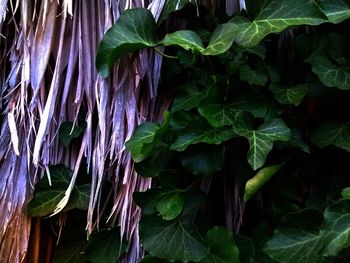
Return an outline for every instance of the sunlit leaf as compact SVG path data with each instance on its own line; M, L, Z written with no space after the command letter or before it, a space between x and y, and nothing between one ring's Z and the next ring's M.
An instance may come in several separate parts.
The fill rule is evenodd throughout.
M209 43L205 50L201 54L208 55L216 55L221 54L227 51L232 45L235 38L237 31L241 29L235 24L231 23L226 23L218 26L214 31L209 41Z
M202 52L204 49L202 41L198 34L192 31L188 30L181 30L171 33L167 34L161 43L165 46L169 46L176 45L181 47L186 50L191 50L195 52Z
M244 201L247 202L264 184L270 180L272 176L273 176L279 171L283 164L277 164L279 165L275 165L263 168L262 169L258 171L258 173L254 175L254 177L248 180L245 187L244 197Z
M238 24L239 30L234 41L243 46L253 46L259 43L266 35L273 33L278 33L291 26L302 25L318 25L328 21L313 0L296 0L292 1L286 0L272 0L270 1L265 1L265 5L260 10L255 19L251 22L245 22Z

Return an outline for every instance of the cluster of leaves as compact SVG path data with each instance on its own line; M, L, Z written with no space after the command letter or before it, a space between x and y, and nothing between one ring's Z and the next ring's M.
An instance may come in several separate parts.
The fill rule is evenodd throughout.
M344 1L247 1L247 14L226 18L227 22L208 26L208 13L193 19L182 9L180 18L187 17L188 29L166 34L161 40L157 40L157 33L162 27L162 19L157 25L149 11L142 9L129 10L123 13L116 25L109 30L100 46L97 58L97 68L106 77L110 68L124 53L162 45L178 59L167 61L163 69L163 86L176 94L170 110L164 113L163 123L148 122L140 125L126 145L135 163L135 169L142 176L155 178L155 187L145 192L134 193L134 200L143 213L140 225L140 238L147 255L141 262L341 262L350 244L350 204L343 191L344 198L340 199L340 191L349 183L338 174L336 180L322 173L322 169L335 173L348 171L340 169L336 171L327 158L349 159L345 151L350 151L349 112L347 108L349 95L349 55L346 45L349 37L344 30L348 24L345 20L350 16L350 5ZM219 182L235 176L247 207L240 232L236 235L226 228L214 225L225 225L225 210L219 202L228 201L220 194L228 189ZM263 205L259 207L249 201L258 191ZM206 189L200 186L203 180L222 187ZM325 182L310 180L318 176ZM301 168L298 162L302 162L305 167ZM327 155L334 150L334 156ZM279 36L270 34L281 32Z
M202 7L195 7L197 0L168 1L157 24L149 10L140 8L125 11L114 26L107 32L98 50L96 65L101 75L106 77L114 63L126 53L161 46L176 59L164 61L161 87L175 96L170 109L165 112L162 123L148 122L140 125L126 145L135 163L135 169L141 176L154 178L154 188L144 192L134 193L134 201L142 210L140 229L141 242L146 254L141 262L250 262L345 262L349 254L350 238L350 222L349 179L344 176L349 170L346 163L350 161L350 112L349 108L350 88L350 52L346 45L350 38L349 32L350 2L342 0L293 0L246 0L247 11L233 17L216 17ZM70 182L70 171L61 166L50 168L52 188L45 177L39 184L34 199L29 205L31 215L43 216L51 214ZM84 262L80 258L82 250L91 262L114 262L127 249L114 230L105 230L98 234L102 239L111 241L105 257L95 251L103 242L93 238L86 251L86 241L81 241L78 251L62 254L75 256L70 262ZM88 195L82 195L84 185L76 184L66 209L83 209ZM233 220L229 205L234 197L244 201L243 227ZM85 128L75 129L70 123L60 129L61 142L67 145ZM185 20L187 28L162 35L168 18ZM225 226L234 224L237 230L235 234Z

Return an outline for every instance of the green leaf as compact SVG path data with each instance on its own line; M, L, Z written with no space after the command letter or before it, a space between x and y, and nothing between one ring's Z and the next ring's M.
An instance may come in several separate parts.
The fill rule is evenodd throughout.
M257 45L266 35L273 33L278 33L291 26L302 25L318 25L328 21L315 3L315 1L309 0L273 0L265 2L268 3L263 7L252 22L243 22L238 24L239 30L234 41L243 46L252 46Z
M63 197L65 192L69 185L71 176L71 172L68 168L63 165L58 165L56 166L52 166L49 168L50 172L51 184L52 186L49 185L49 182L46 176L41 179L36 186L36 190L33 198L28 205L27 209L29 215L34 216L46 216L54 212L57 205Z
M240 112L242 113L238 113L234 125L234 131L239 135L244 137L248 139L250 146L248 154L248 161L254 170L259 168L264 165L268 154L272 149L274 141L287 141L290 139L291 133L290 129L288 128L282 120L277 118L269 120L265 122L257 129L253 129L253 119L251 115L245 112Z
M143 216L140 222L140 238L144 249L152 256L171 261L177 260L186 262L191 261L197 262L203 259L208 254L208 250L203 239L197 231L195 226L186 222L186 223L179 220L169 221L165 221L158 217L154 216Z
M156 149L155 149L150 156L146 159L140 162L134 164L136 172L144 177L158 177L161 173L163 170L174 157L175 153L171 151L169 151L169 149L165 147L161 147Z
M172 192L164 194L161 198L157 200L156 206L156 210L157 210L164 220L172 220L176 218L182 211L184 203L184 198L181 192L175 191L177 192Z
M266 244L263 251L273 259L279 262L288 263L315 263L322 262L321 258L319 254L322 249L322 240L319 234L319 228L322 223L322 215L318 210L312 209L306 209L297 213L293 213L286 216L280 226L278 227L273 236Z
M198 89L194 83L189 83L180 87L179 86L179 91L172 104L171 110L172 112L176 112L182 110L188 111L198 106L199 103L204 97L205 96L202 91L198 90Z
M142 263L168 263L169 261L161 259L147 255L148 256L143 257L141 261L139 262Z
M180 30L172 33L167 34L163 40L160 42L165 46L169 46L176 45L181 47L186 50L191 50L195 52L202 52L204 49L202 41L198 34L192 31L188 30Z
M156 46L155 35L156 24L152 14L148 9L142 8L137 8L133 9L128 9L121 14L115 25L110 28L104 36L97 51L96 62L96 66L99 72L103 77L107 77L109 74L109 70L118 59L127 53L137 51L144 48Z
M208 231L206 235L206 239L209 245L210 251L207 257L200 261L202 263L239 263L239 252L233 237L232 232L227 229L223 227L215 227Z
M61 164L59 165L51 166L49 167L51 183L50 187L48 177L47 175L40 180L36 186L35 192L33 198L28 205L28 213L32 216L46 216L54 212L57 205L61 200L64 196L67 189L70 183L72 173L70 169ZM91 184L84 184L82 185L75 185L67 205L63 210L66 211L73 209L77 209L86 210L89 202Z
M339 23L349 18L350 16L350 6L349 1L345 0L321 0L317 1L317 3L320 7L322 11L327 17L330 22L335 23Z
M166 2L164 6L158 23L160 23L163 21L173 12L180 10L188 4L193 3L194 3L194 0L175 0L177 1L171 0L166 0Z
M98 232L94 233L90 235L89 240L87 247L85 251L86 256L91 262L96 263L115 263L119 259L121 255L125 253L127 249L127 245L125 241L121 240L120 232L118 227L114 227L110 229L103 229Z
M181 162L185 169L191 172L192 174L202 176L209 176L222 169L224 165L224 155L225 149L223 145L199 145L190 148L181 155Z
M307 59L306 62L312 65L312 70L317 76L324 85L328 87L336 87L342 90L350 90L350 65L341 66L335 65L327 56L323 54L318 55L314 55Z
M216 55L224 53L231 47L235 38L237 31L241 29L235 24L231 23L226 23L218 26L213 32L208 45L204 51L202 51L202 54L207 55Z
M245 186L244 199L245 202L247 202L264 184L270 180L272 176L273 176L279 171L283 164L277 164L279 165L275 165L263 168L257 173L254 177L248 180Z
M169 127L171 115L169 112L165 112L164 117L163 124L161 125L157 123L152 122L148 122L144 123L137 127L132 137L126 142L125 146L131 153L133 159L136 163L142 161L151 155L157 144L163 135L165 134Z
M85 185L74 186L70 199L68 203L64 209L64 211L67 211L75 208L78 209L83 210L87 210L90 198L91 186L91 184L83 184Z
M268 78L266 73L264 69L260 67L252 69L249 65L245 64L239 68L239 75L241 80L244 81L248 82L250 85L254 85L263 86L267 83Z
M350 246L350 200L342 200L337 203L328 207L324 212L325 224L321 231L325 246L323 250L323 254L327 256L335 256L339 254L342 249Z
M342 189L341 194L341 196L345 199L350 199L350 187L345 187L347 188Z
M133 199L136 204L141 208L143 214L148 215L154 214L156 211L155 207L156 207L158 200L163 197L164 193L161 189L157 188L152 188L144 192L134 192L133 195Z
M86 127L86 122L79 126L80 125L74 125L74 123L72 122L64 122L60 125L59 132L59 138L65 147L68 147L71 142L74 138L78 138L84 131Z
M270 86L270 90L273 92L274 96L279 103L284 104L292 104L296 106L298 106L302 101L309 91L309 89L307 85L298 85L293 87L287 88L281 87L280 85L274 84Z
M198 107L198 112L208 121L211 126L216 127L221 127L227 125L232 125L234 121L237 111L235 107L235 105L213 104L208 104L204 103Z
M350 123L322 123L313 133L311 137L312 142L318 146L322 148L330 145L334 145L349 152L350 152Z
M211 144L219 144L232 138L235 136L232 127L214 128L210 126L207 122L200 118L194 118L187 128L179 132L175 140L170 147L171 150L178 151L183 151L189 146L193 144L197 144L201 142Z

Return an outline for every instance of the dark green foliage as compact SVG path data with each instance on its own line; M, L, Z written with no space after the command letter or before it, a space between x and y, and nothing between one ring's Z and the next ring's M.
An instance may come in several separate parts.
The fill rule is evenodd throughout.
M167 1L158 26L147 9L129 10L122 14L118 22L105 36L100 46L96 62L99 71L104 77L120 57L129 52L162 45L173 59L164 61L160 89L165 89L174 96L170 111L164 113L163 123L147 122L140 125L126 144L135 163L135 169L143 177L153 177L154 187L144 192L133 193L134 202L141 208L140 239L146 255L141 262L266 263L290 263L343 262L349 253L350 235L349 153L350 149L350 69L349 32L350 2L343 0L294 0L246 0L248 11L232 17L210 17L211 12L195 19L207 22L192 25L193 18L181 10L184 6L195 9L196 1ZM120 239L116 240L114 230L105 230L92 237L85 254L97 262L113 262L126 250ZM62 196L69 183L70 173L64 172L60 178L53 177L53 189L39 185L37 192L29 208L30 214L43 216L50 213ZM87 198L88 185L76 185L67 208L84 208ZM173 19L184 20L188 28L165 34L158 33L169 16ZM100 245L99 236L110 242L104 259L97 251ZM68 142L82 132L74 129L69 135L65 132ZM44 212L37 208L46 201L48 207ZM236 233L224 227L234 225ZM46 199L41 200L41 193Z

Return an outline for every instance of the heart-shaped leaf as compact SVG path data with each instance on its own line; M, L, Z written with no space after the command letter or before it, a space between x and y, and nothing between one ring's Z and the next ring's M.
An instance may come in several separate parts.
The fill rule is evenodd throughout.
M155 216L143 216L140 222L140 238L144 249L152 256L171 261L177 260L186 262L191 261L197 262L203 259L208 254L208 250L203 239L197 231L195 226L187 222L183 222L179 220L167 221L163 220L159 217Z
M346 247L350 246L350 200L342 200L337 203L328 207L324 212L325 224L321 232L324 242L325 246L323 250L323 254L327 256L334 256L338 255L341 250Z
M250 147L248 154L248 161L254 170L259 168L264 165L268 154L272 149L274 141L289 141L291 134L290 130L285 124L282 120L277 118L269 120L263 123L258 129L254 129L252 116L249 113L243 112L237 114L236 119L234 123L234 131L239 135L244 137L248 139Z
M108 77L110 69L119 58L129 52L133 52L148 47L152 47L156 46L155 35L156 23L151 12L147 9L143 8L135 8L133 9L128 9L121 14L115 25L114 25L107 31L102 40L98 49L96 59L96 66L99 72L104 77Z
M334 145L349 152L350 152L350 124L348 123L323 123L316 129L312 135L311 139L313 143L322 148L330 145Z
M323 243L319 233L319 228L323 222L322 215L318 210L312 209L306 209L296 213L294 213L287 215L279 227L278 227L273 236L266 244L264 248L264 252L277 262L294 263L315 263L322 262L321 256L319 256Z
M304 85L298 85L293 87L287 88L274 84L270 86L270 90L273 92L274 96L279 103L284 104L292 104L296 106L298 106L302 101L309 91L309 90L308 86Z
M342 90L350 90L350 65L343 65L339 66L334 64L325 54L320 54L318 55L314 55L307 59L306 62L312 65L312 70L317 76L324 85L328 87L336 87Z
M207 243L208 241L210 251L207 257L203 259L200 263L239 263L239 252L234 240L232 232L227 229L223 227L214 227L207 232L206 237Z
M186 50L193 50L191 51L196 52L201 53L204 49L202 41L198 34L192 31L188 30L181 30L168 34L167 34L161 43L165 46L169 46L176 45L181 47Z

